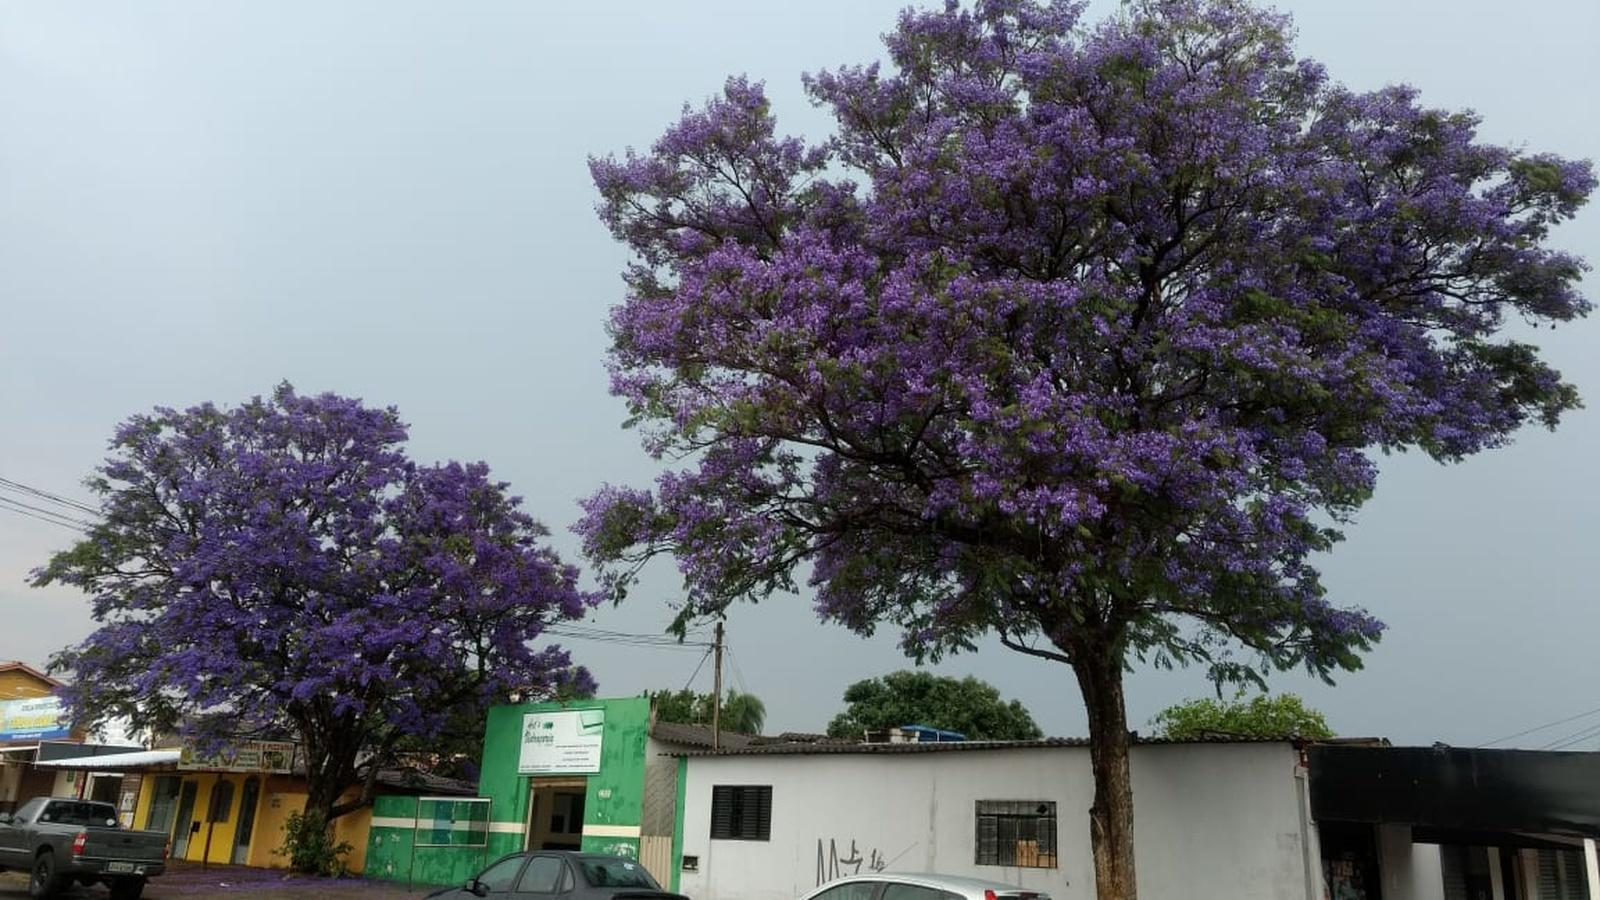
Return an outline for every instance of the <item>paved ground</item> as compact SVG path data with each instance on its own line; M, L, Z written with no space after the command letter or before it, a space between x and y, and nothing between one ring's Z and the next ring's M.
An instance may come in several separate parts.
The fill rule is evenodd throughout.
M282 871L220 866L202 869L196 865L184 865L150 881L144 893L145 900L195 900L199 898L240 896L240 900L339 900L346 898L410 900L424 896L434 888L407 889L405 885L354 879L337 880L288 877ZM27 898L27 877L22 873L0 873L0 898ZM85 900L104 900L107 895L105 887L98 886L91 888L76 888L61 896Z

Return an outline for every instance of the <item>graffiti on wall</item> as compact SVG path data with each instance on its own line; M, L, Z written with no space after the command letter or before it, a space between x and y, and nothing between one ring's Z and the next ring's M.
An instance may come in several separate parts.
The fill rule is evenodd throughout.
M841 850L840 842L832 838L819 837L817 841L816 864L816 885L818 886L841 877L860 874L864 871L871 872L883 872L890 863L915 847L915 842L892 859L887 859L878 848L861 848L855 839L850 839L847 849Z

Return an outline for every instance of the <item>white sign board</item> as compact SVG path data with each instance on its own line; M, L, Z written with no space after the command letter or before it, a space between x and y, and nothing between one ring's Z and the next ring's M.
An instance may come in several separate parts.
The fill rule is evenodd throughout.
M524 714L518 773L524 775L567 774L594 774L599 772L605 713L604 709L582 709Z

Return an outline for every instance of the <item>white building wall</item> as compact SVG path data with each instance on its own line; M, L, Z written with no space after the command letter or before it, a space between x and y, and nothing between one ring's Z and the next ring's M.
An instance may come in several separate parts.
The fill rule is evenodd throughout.
M1399 900L1445 900L1440 848L1437 844L1412 844L1411 869L1411 881L1408 892L1403 892L1396 895Z
M1441 859L1439 845L1413 843L1411 826L1387 824L1375 826L1382 892L1384 897L1399 900L1445 900Z
M685 796L683 854L698 857L698 872L681 872L680 891L699 900L795 900L832 876L870 871L875 862L890 871L927 871L987 878L1049 892L1057 900L1088 900L1094 894L1088 819L1093 790L1088 750L1082 747L872 754L757 755L689 758ZM1137 864L1141 895L1157 898L1225 898L1229 900L1303 900L1308 890L1295 751L1287 744L1142 745L1133 750ZM977 800L1053 800L1057 803L1059 865L1057 869L1007 868L975 865L975 805ZM712 787L719 784L772 786L771 840L765 842L709 840Z

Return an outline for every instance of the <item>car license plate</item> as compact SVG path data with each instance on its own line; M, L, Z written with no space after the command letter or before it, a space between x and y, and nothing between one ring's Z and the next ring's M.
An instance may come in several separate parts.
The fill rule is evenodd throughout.
M106 871L114 873L130 873L134 872L136 867L133 863L112 861L106 865Z

